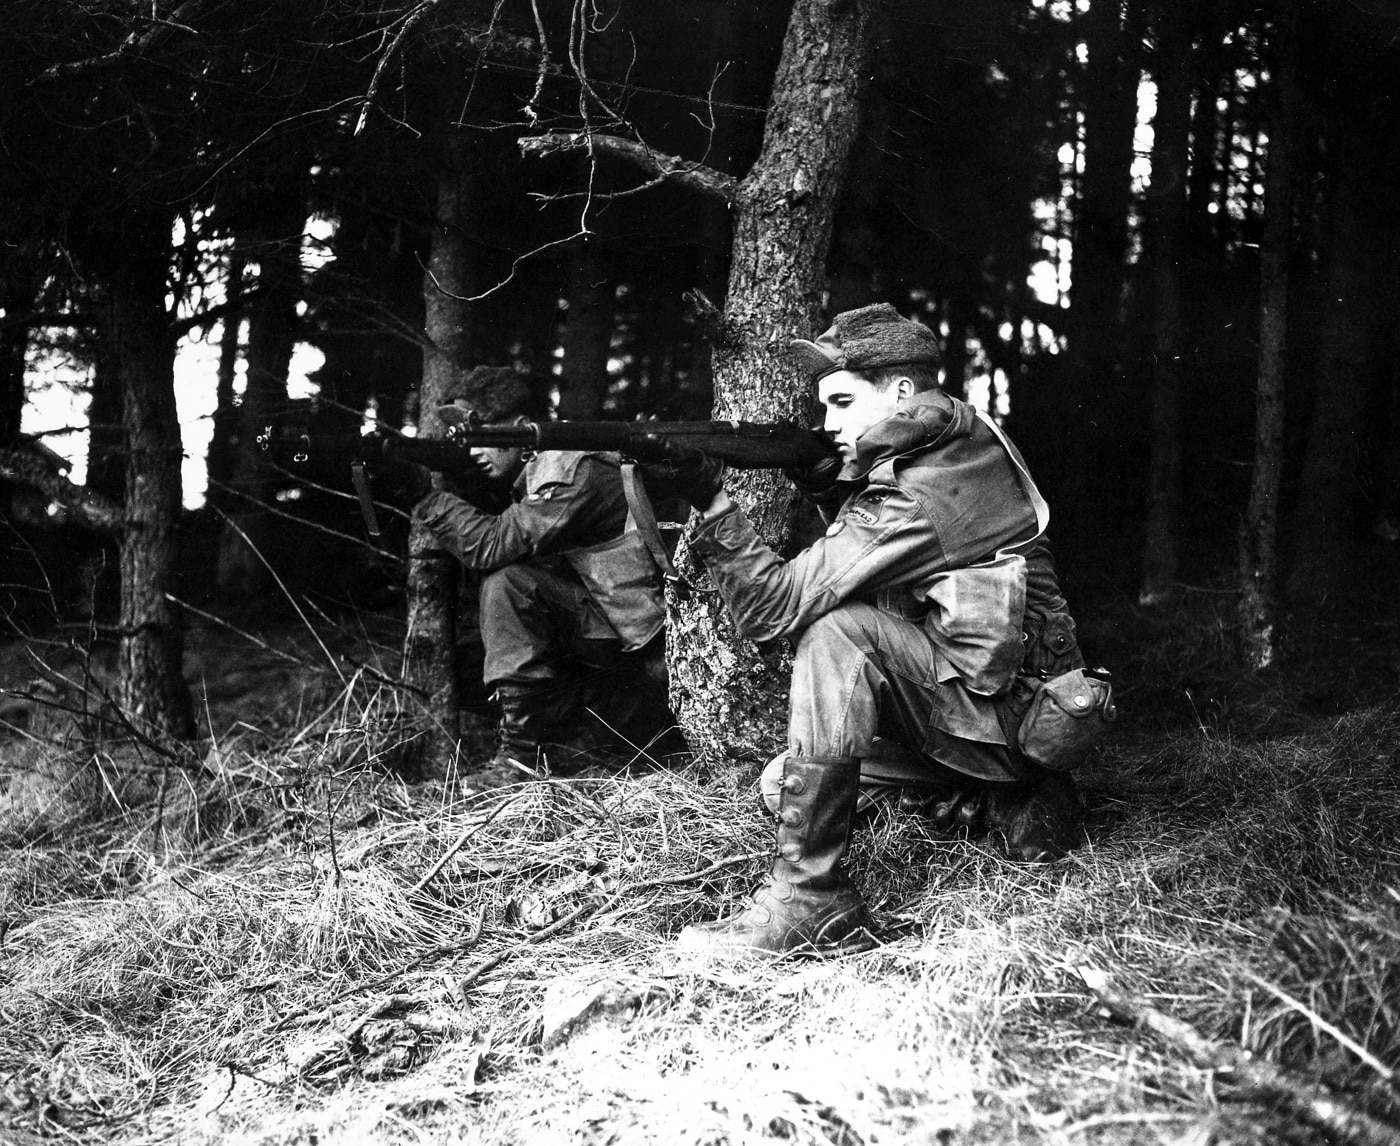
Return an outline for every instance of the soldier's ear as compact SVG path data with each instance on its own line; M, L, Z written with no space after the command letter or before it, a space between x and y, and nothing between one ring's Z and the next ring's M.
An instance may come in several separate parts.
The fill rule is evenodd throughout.
M904 402L913 395L915 391L913 381L907 377L900 377L896 384L897 390L897 397L899 402Z

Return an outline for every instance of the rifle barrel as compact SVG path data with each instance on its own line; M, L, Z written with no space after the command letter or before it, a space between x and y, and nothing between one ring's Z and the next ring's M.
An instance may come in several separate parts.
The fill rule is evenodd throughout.
M649 435L697 448L738 468L776 468L811 464L834 455L837 450L823 434L788 423L757 423L720 421L658 422L559 421L505 425L477 425L453 430L453 438L459 445L540 450L568 450L628 453L630 445Z

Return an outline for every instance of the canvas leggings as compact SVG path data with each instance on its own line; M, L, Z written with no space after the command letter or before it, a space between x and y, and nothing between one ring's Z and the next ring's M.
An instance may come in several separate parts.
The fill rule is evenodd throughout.
M1003 744L973 739L947 731L970 706L990 706L1001 702L970 696L956 680L939 681L939 661L935 648L920 625L867 604L848 602L815 621L802 635L797 648L792 678L789 715L789 749L793 754L861 758L863 779L886 766L891 780L937 777L945 768L991 782L1023 779L1026 771Z

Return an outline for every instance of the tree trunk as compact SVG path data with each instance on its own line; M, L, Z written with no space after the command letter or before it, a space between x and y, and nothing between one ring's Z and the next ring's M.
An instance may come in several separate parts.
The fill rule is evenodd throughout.
M607 262L600 247L601 240L597 235L580 240L572 252L569 269L567 317L563 332L563 380L558 415L566 419L597 419L601 412L608 382L607 366L610 355L615 305Z
M1104 493L1114 474L1111 446L1115 432L1121 436L1120 344L1125 283L1133 147L1139 74L1128 26L1139 0L1094 0L1085 19L1088 60L1083 93L1084 168L1074 210L1071 305L1067 326L1070 360L1070 391L1059 415L1067 420L1062 435L1066 452L1064 501L1079 507L1074 521L1091 526L1084 509L1105 503ZM1099 497L1088 496L1097 487Z
M1191 113L1191 134L1188 197L1190 227L1195 241L1202 241L1214 230L1213 217L1208 207L1215 202L1214 186L1216 178L1227 178L1222 172L1219 139L1220 118L1216 101L1226 66L1225 51L1221 42L1225 29L1227 12L1214 0L1196 0L1190 5L1193 24L1199 35L1199 46L1194 53L1194 74L1197 94Z
M791 337L810 337L817 327L833 219L856 136L873 55L877 2L837 5L824 0L795 0L774 84L760 156L738 191L734 207L734 238L725 312L726 326L736 337L717 341L714 349L715 417L767 420L810 416L804 382L786 356ZM701 592L683 600L672 598L667 633L673 705L691 748L711 764L726 760L755 764L776 752L784 741L789 664L762 658L754 647L738 637L717 594ZM782 552L789 538L795 496L789 483L777 472L732 473L727 485L766 542Z
M1239 532L1240 650L1243 664L1254 671L1269 667L1277 658L1277 533L1281 459L1283 446L1289 256L1292 235L1293 171L1298 131L1297 0L1289 0L1277 30L1272 119L1266 175L1264 230L1261 243L1260 324L1255 421L1255 453L1248 506Z
M120 559L121 591L118 701L129 718L144 731L186 738L195 735L191 697L182 675L183 635L177 608L166 598L173 585L177 548L177 531L182 512L181 439L174 390L174 339L165 302L171 253L171 221L157 212L127 219L118 241L122 259L108 285L113 352L122 386L126 461L126 496Z
M113 339L104 321L99 325L93 353L88 420L89 441L86 486L103 495L119 502L124 498L126 474L125 445L123 422L123 388L119 364L116 358Z
M0 327L0 448L8 448L14 444L19 433L26 399L25 379L27 354L30 341L30 327L27 322ZM25 252L15 252L0 265L0 306L8 320L31 309L37 299L38 283L32 258Z
M1330 174L1330 249L1327 263L1325 300L1321 323L1316 399L1311 420L1293 533L1292 560L1288 583L1288 596L1299 606L1312 607L1345 586L1352 570L1358 445L1365 402L1371 296L1370 258L1373 236L1365 201L1374 143L1358 96L1332 108L1328 128L1329 152L1334 167Z
M239 356L242 314L234 311L223 318L216 382L216 405L212 421L212 434L207 457L208 499L211 504L229 510L231 498L223 487L233 480L239 441L238 426L238 410L234 401L234 387ZM246 259L237 242L230 254L225 287L226 297L231 303L243 295Z
M1152 439L1147 491L1143 575L1138 604L1151 607L1172 597L1177 575L1177 532L1180 514L1182 455L1181 426L1182 382L1182 257L1187 211L1187 171L1191 102L1190 32L1183 3L1168 1L1159 12L1156 67L1157 104L1148 205L1153 313Z
M239 415L239 444L231 486L234 491L230 515L246 538L233 529L226 530L220 545L219 587L222 597L233 603L266 602L276 588L263 558L272 559L271 517L262 506L269 498L276 473L256 445L258 438L285 411L289 368L298 330L297 305L302 295L300 244L306 217L306 206L298 195L289 195L268 206L268 223L259 227L248 254L258 262L259 299L250 311L246 382Z
M467 170L463 138L451 133L445 142L437 196L436 220L424 282L425 332L433 348L424 352L418 430L423 438L441 438L444 428L436 412L450 383L465 366L469 343L470 304L461 300L471 294L473 265L466 231L471 207L471 183ZM427 775L451 778L457 767L459 731L458 700L454 663L456 640L457 567L454 559L437 548L428 530L415 519L409 538L408 627L404 649L403 679L426 695L426 730L421 740L420 766Z

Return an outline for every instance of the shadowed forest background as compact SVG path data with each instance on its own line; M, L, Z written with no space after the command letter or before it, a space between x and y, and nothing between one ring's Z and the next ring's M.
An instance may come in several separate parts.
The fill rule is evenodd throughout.
M1386 192L1397 172L1395 13L1384 4L1011 3L875 4L850 78L777 74L789 90L824 82L810 126L848 139L826 168L794 146L778 181L763 135L796 92L773 87L785 36L799 55L823 56L822 28L789 28L788 5L785 4L188 4L145 15L98 3L16 4L5 37L0 440L7 444L6 616L17 635L83 620L126 641L122 699L164 734L193 729L179 674L180 602L254 617L308 594L323 608L386 606L404 590L404 528L383 547L360 537L346 467L278 465L266 437L356 432L372 423L431 435L434 379L485 362L554 375L562 418L810 416L780 347L843 309L888 299L944 339L947 389L1001 414L1052 500L1062 569L1070 584L1109 576L1151 608L1215 577L1240 595L1234 642L1247 667L1273 663L1289 610L1312 611L1353 584L1357 547L1393 544L1400 521L1400 388L1396 381L1397 223ZM190 359L190 338L210 347L181 385L214 393L204 506L183 511L174 363ZM735 251L812 264L775 313L734 314ZM25 416L27 396L59 375L89 396L85 424L59 427ZM791 494L759 482L748 502L775 506L760 526L779 544L790 536ZM785 250L774 218L826 213L808 251ZM67 487L49 441L84 461L86 495ZM299 346L322 361L290 399L288 369ZM422 577L408 570L410 608L430 612ZM754 358L727 378L725 359Z
M474 624L456 569L435 557L412 557L408 517L381 504L382 538L367 538L350 479L348 455L321 446L376 428L440 437L437 397L475 365L510 365L550 379L559 418L797 420L816 414L784 351L841 311L883 300L931 326L944 346L946 390L996 414L1023 452L1049 505L1059 572L1090 660L1112 668L1124 717L1083 784L1100 849L1055 876L1009 875L965 840L945 876L913 879L945 844L906 824L857 847L895 916L965 928L839 972L828 994L791 988L831 1038L841 1015L903 1011L861 992L919 965L917 992L995 999L996 1021L929 999L991 1113L888 1091L874 1104L878 1126L953 1127L960 1141L1162 1141L1154 1063L1122 1067L1133 1086L1094 1090L1081 1060L1041 1060L1035 1024L1060 1022L1068 950L1104 941L1152 998L1179 999L1209 1031L1352 1096L1363 1119L1328 1140L1395 1142L1397 693L1400 690L1400 8L1388 0L11 0L0 29L0 842L7 848L0 1013L44 1033L0 1061L0 1116L28 1134L131 1119L130 1085L151 1088L140 1118L186 1100L198 1065L237 1080L290 1012L398 982L370 1023L363 998L335 1015L350 1022L335 1087L384 1049L356 1040L379 1020L409 1024L403 951L424 966L488 945L490 959L519 959L540 862L612 880L587 909L610 919L620 886L652 896L637 931L542 947L558 963L639 962L705 904L674 889L694 876L711 899L738 887L749 839L724 810L783 739L783 654L739 639L711 597L668 600L668 657L676 715L694 765L626 788L597 789L619 839L575 854L593 829L588 802L547 788L524 797L446 872L431 912L418 879L477 812L405 784L487 726L458 712L452 644ZM413 1027L432 1061L505 1081L552 1110L539 1035L511 985L466 1035L439 1016ZM637 1014L693 1003L717 1035L786 991L765 978L622 993ZM770 1116L756 1100L708 1139L883 1140L805 1100ZM1251 1114L1221 1115L1208 1078L1176 1065L1170 1111L1187 1108L1206 1127L1193 1142L1320 1141ZM780 474L735 474L729 484L763 536L781 550L800 545L812 523ZM82 948L92 963L143 967L140 988L84 979L53 952L101 909L109 939ZM171 1057L142 1043L161 1006L191 1029L236 1014L217 1050ZM235 1007L220 993L241 968L299 967L266 992L243 984ZM329 1051L288 1068L324 1098ZM486 1140L531 1140L489 1101ZM1148 933L1183 956L1124 954L1125 934ZM202 891L177 912L162 897L176 871ZM181 942L212 938L207 965L177 966ZM389 833L401 868L374 867L373 832ZM673 1034L651 1031L668 1065L690 1055ZM290 932L237 914L299 910ZM292 861L309 857L320 892L296 890ZM490 973L483 963L459 981L459 1003ZM901 1056L929 1032L899 1029Z

